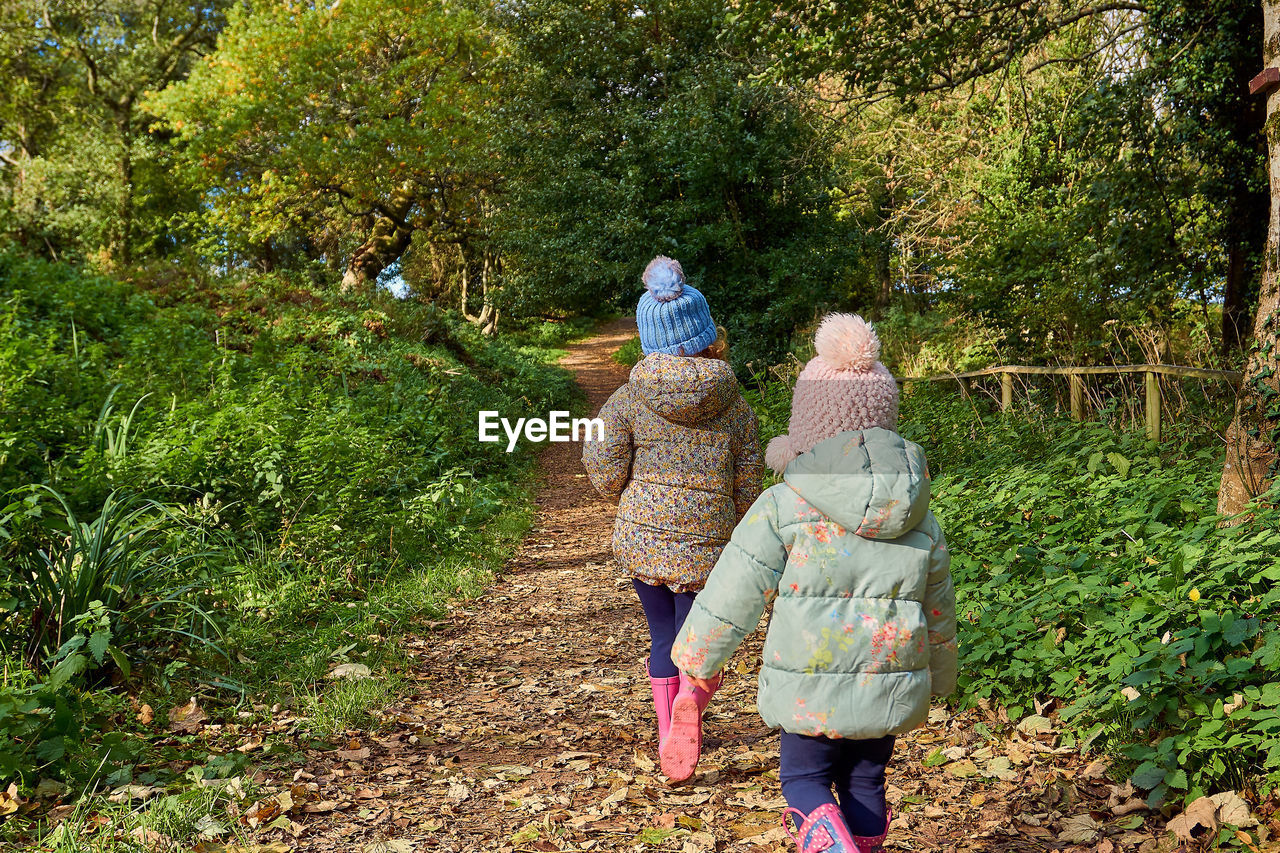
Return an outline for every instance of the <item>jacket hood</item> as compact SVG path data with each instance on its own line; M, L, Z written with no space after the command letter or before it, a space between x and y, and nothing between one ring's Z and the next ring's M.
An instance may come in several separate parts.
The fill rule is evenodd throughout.
M913 529L922 521L928 509L930 494L929 474L923 449L892 431L880 428L861 431L847 431L825 440L788 464L783 481L814 507L834 521L861 536L873 539L896 539Z
M717 359L675 356L656 352L644 358L632 369L629 380L632 390L647 407L664 419L683 425L692 425L714 418L726 410L739 395L737 380L728 364Z

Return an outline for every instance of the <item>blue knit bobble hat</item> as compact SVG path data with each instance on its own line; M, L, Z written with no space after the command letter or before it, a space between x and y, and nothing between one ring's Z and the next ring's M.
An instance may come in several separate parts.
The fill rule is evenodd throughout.
M717 339L717 330L710 313L708 304L700 292L686 283L680 262L665 256L657 256L647 266L642 277L646 288L637 305L636 318L643 352L646 356L658 352L676 355L696 355L711 345Z

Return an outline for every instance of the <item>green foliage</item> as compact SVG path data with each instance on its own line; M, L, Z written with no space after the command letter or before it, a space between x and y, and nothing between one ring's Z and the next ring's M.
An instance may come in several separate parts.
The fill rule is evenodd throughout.
M93 521L81 521L64 496L43 485L4 511L3 524L21 529L36 521L38 529L18 532L17 538L0 528L13 550L12 598L0 608L0 630L22 634L28 664L37 671L48 661L80 660L75 671L105 664L106 651L127 675L130 667L120 647L127 636L130 647L154 641L157 630L205 640L218 630L211 617L198 604L194 593L212 573L215 551L190 548L182 520L168 507L132 496L110 492ZM92 652L92 662L81 653L84 648ZM90 632L84 627L91 622L97 626Z
M1269 509L1252 524L1223 528L1214 511L1221 451L1204 437L1155 448L1138 433L1115 433L1106 426L1048 422L1030 426L1021 417L983 416L952 395L919 393L903 402L903 433L929 449L936 509L948 535L960 600L962 660L959 695L967 702L986 698L1009 706L1012 717L1031 708L1032 700L1057 699L1082 736L1109 742L1135 762L1135 781L1157 801L1243 786L1259 771L1266 786L1280 785L1279 697L1270 681L1280 654L1274 615L1280 602L1280 517Z
M643 353L639 337L635 336L627 341L617 351L612 354L612 358L618 363L628 367L633 366L639 362L643 357Z
M849 301L845 272L860 231L839 221L832 200L834 174L823 152L831 143L829 129L799 93L755 79L761 59L724 27L724 4L716 0L660 4L639 10L631 6L533 0L499 6L494 22L510 44L510 80L503 93L502 109L493 113L495 146L506 178L501 208L495 212L495 232L504 256L504 305L516 315L565 309L590 312L602 304L630 307L640 292L640 271L659 252L680 258L691 283L707 295L716 319L728 328L735 365L776 357L787 348L793 327L811 318L816 305Z
M177 139L193 184L209 188L196 228L210 254L230 259L273 251L280 265L293 266L302 254L350 256L366 238L373 220L384 219L406 234L416 229L458 233L474 214L477 164L469 163L476 115L486 96L486 77L492 49L474 15L464 5L425 0L351 0L340 5L322 4L301 9L284 3L233 8L214 60L198 66L187 79L160 92L147 102ZM379 271L403 252L403 245L380 260Z
M8 83L0 94L0 233L51 256L96 257L126 263L137 249L165 255L175 247L169 217L197 201L187 186L172 180L167 149L141 102L144 93L186 76L195 59L212 45L223 22L222 10L233 3L223 0L193 4L170 0L142 4L134 0L13 0L0 9L0 73Z
M5 709L0 735L22 745L4 775L29 776L38 766L89 782L98 773L127 782L137 761L93 735L113 713L111 681L157 692L170 703L195 680L224 690L325 699L326 667L349 654L375 666L397 661L394 639L419 615L438 613L447 597L477 593L524 523L529 449L510 454L476 440L475 411L488 408L513 416L573 406L578 398L567 373L548 365L544 348L490 339L456 316L415 301L341 299L278 276L226 281L165 269L131 286L57 265L0 254L0 303L7 307L7 333L0 344L1 434L7 439L0 477L13 494L0 518L0 557L15 570L0 577L0 649L13 665L0 687ZM346 720L377 693L334 699ZM537 335L563 340L563 331L541 330Z

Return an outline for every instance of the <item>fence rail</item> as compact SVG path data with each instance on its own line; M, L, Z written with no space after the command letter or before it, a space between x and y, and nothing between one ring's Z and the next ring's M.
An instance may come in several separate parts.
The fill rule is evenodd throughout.
M1145 377L1145 415L1148 438L1156 442L1160 442L1162 396L1160 376L1228 381L1236 386L1242 377L1239 372L1160 364L1138 364L1133 365L1052 367L1017 365L998 366L981 370L927 377L903 377L899 382L957 382L963 395L968 396L973 379L999 375L1001 380L1001 411L1009 411L1013 402L1013 376L1018 375L1064 375L1068 377L1071 415L1075 420L1083 420L1085 413L1085 376L1144 373Z

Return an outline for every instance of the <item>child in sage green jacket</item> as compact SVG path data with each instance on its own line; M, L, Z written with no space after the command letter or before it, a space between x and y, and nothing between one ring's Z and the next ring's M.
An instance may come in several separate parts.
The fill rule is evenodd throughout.
M815 338L818 355L801 373L794 392L789 434L771 441L765 460L784 480L763 493L738 525L680 631L672 653L673 662L695 683L715 676L773 602L759 682L758 708L766 723L782 729L780 781L800 834L796 841L802 852L865 853L882 848L890 816L884 797L884 774L896 736L925 723L931 695L948 695L955 687L957 661L955 602L945 538L929 507L929 478L923 449L897 435L898 386L878 359L880 341L860 317L836 314L826 317Z

